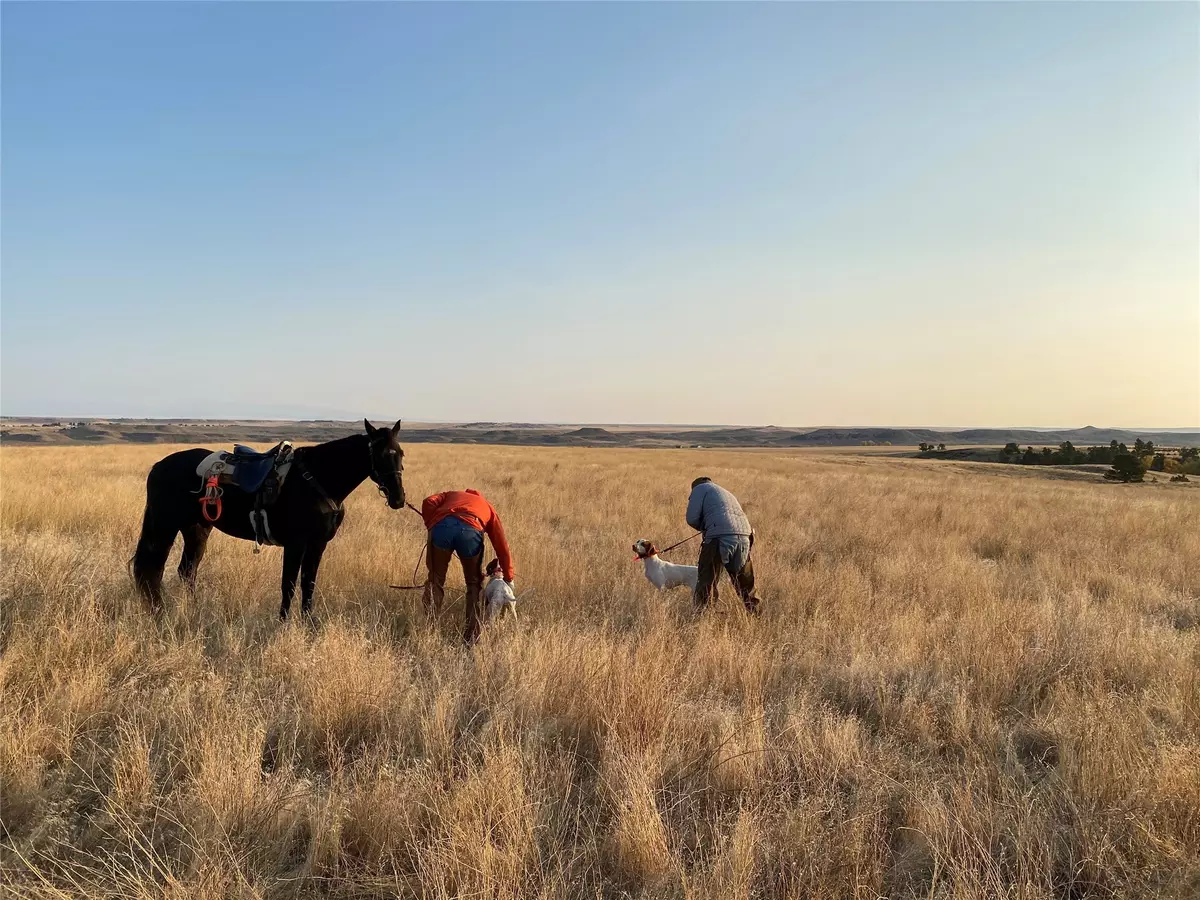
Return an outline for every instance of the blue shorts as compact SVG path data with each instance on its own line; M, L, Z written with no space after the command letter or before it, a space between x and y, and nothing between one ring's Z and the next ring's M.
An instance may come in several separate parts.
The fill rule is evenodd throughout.
M467 559L482 555L484 547L484 533L466 522L453 516L447 516L430 529L430 539L435 547L457 553L460 559Z

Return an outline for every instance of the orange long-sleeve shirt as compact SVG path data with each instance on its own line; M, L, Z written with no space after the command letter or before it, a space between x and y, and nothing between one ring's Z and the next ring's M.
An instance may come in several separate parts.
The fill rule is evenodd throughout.
M493 507L477 490L470 489L463 491L452 491L435 494L425 498L422 504L421 514L427 529L433 528L436 524L449 516L453 516L486 533L495 549L505 579L511 582L515 576L515 568L500 518Z

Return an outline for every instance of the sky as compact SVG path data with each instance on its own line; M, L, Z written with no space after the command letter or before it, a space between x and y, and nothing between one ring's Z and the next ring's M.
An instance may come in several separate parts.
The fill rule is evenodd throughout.
M4 3L0 9L0 414L62 416L329 417L456 421L846 425L1200 426L1200 5L1184 3L685 3L424 4Z

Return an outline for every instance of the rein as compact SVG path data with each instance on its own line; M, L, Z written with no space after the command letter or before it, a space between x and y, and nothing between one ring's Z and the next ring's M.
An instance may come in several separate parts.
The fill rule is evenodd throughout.
M427 542L422 548L414 567L410 585L389 585L390 589L403 590L420 590L424 588L424 583L418 585L416 582L418 572L425 555L427 547ZM409 502L404 505L420 516L420 511Z

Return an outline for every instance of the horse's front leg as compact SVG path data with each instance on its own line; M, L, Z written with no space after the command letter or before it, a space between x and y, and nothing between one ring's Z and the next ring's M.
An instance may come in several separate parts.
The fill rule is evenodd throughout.
M291 601L295 591L296 584L305 555L305 545L301 543L285 544L284 551L281 588L282 592L282 599L279 616L281 620L286 620L290 609Z
M312 603L318 571L327 542L320 542L307 545L303 561L301 580L302 604L302 615L311 623L315 623L312 614Z

